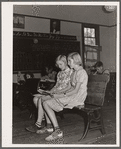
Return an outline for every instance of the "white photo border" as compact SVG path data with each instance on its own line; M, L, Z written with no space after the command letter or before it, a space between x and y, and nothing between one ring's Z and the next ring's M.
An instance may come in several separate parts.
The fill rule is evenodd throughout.
M117 7L117 41L116 45L117 49L116 56L116 90L116 107L117 105L116 114L116 128L117 140L116 145L98 145L98 147L118 147L120 139L119 134L120 134L119 125L120 118L119 117L119 108L120 104L119 100L120 86L120 80L119 76L120 76L119 68L120 52L119 48L120 39L119 41L120 35L119 25L120 23L119 16L120 16L119 12L120 12L119 2L3 2L1 3L2 11L2 17L1 15L2 23L2 30L1 28L2 34L2 82L2 130L2 147L97 147L97 145L87 145L83 144L67 145L66 144L62 145L48 145L50 146L43 144L12 144L12 96L12 91L13 69L13 65L12 67L13 61L13 55L12 51L13 45L13 5L37 5L35 4L44 5L116 5Z

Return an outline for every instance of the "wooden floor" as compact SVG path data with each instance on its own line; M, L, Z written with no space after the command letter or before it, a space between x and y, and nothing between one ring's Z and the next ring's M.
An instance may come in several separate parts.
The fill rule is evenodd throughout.
M99 130L91 131L87 134L86 138L80 141L78 141L81 137L83 133L84 127L83 118L77 114L69 113L71 114L65 114L64 116L65 118L64 119L60 119L60 118L58 115L57 117L60 127L63 130L64 134L64 144L116 144L116 105L114 100L112 100L109 105L110 106L104 105L103 109L104 127L105 125L106 134L103 136ZM27 110L25 111L21 111L16 107L15 106L13 113L13 141L12 139L13 144L46 144L45 140L44 139L49 135L47 134L40 135L38 134L29 132L25 130L25 126L26 127L34 123L34 117L31 119L29 119L29 114Z

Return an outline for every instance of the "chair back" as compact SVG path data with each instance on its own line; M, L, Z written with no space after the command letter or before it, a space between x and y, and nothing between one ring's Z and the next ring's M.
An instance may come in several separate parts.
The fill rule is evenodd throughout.
M105 92L108 81L108 76L106 75L90 75L88 80L88 84L87 87L88 87L87 92L87 97L85 101L86 105L87 104L98 106L103 106L105 96Z

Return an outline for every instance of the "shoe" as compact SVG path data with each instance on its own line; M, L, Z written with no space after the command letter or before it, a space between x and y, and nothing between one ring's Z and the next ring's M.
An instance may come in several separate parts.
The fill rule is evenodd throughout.
M55 130L51 127L51 128L44 127L36 131L37 135L38 134L51 133Z
M34 124L35 125L32 125L28 127L24 128L28 131L31 132L36 132L38 130L42 129L42 127L39 127Z
M45 138L46 141L52 141L58 139L63 138L63 132L60 130L55 130L52 134Z

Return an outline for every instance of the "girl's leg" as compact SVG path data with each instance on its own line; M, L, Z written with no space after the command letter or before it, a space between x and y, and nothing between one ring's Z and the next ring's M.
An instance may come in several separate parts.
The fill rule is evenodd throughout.
M41 134L45 133L46 132L52 133L53 131L53 127L51 122L47 114L45 113L47 112L42 111L43 109L42 105L42 101L43 99L39 99L38 104L38 118L36 124L42 122L42 115L44 114L46 118L46 127L43 128L36 131L36 133ZM46 97L44 97L45 100ZM47 98L48 100L48 97ZM50 100L50 97L49 98Z
M44 108L47 113L47 114L51 120L53 124L54 128L54 132L52 134L45 138L46 141L50 141L54 140L58 138L62 138L63 137L63 133L60 129L56 118L55 113L52 109L48 104L46 101L43 103Z
M37 119L34 125L32 125L28 127L26 127L26 131L27 130L31 132L35 132L40 129L42 128L41 125L42 120L44 113L43 108L41 104L41 98L35 97L34 96L33 101L34 103L37 108Z
M47 113L47 114L51 120L53 124L54 128L59 127L55 114L55 113L47 103L46 100L43 104L43 106L45 110Z
M51 122L46 113L44 112L42 104L42 100L43 99L39 98L38 103L38 114L37 123L41 124L44 114L46 119L47 125L48 126L49 125L50 127L51 123Z
M42 101L41 100L43 99L36 97L35 98L34 96L33 101L35 105L38 109L38 115L37 122L41 123L42 121L43 115L45 114L46 119L47 123L47 124L51 124L50 120L46 114L47 113L44 113L43 109L42 105ZM44 99L48 99L49 101L50 97L46 96L48 97L43 97Z
M44 112L47 124L51 124L51 122L49 118L46 113L47 112Z
M38 104L38 100L39 98L38 97L34 97L33 100L34 104L36 107L37 109Z
M31 126L26 128L26 130L27 130L31 132L36 132L42 128L41 125L43 117L45 113L42 106L42 99L37 97L34 97L33 101L36 107L37 107L38 113L37 120L35 124ZM49 127L53 127L51 125L51 123L47 115L46 116L47 126Z
M37 105L38 109L38 115L37 122L41 123L44 115L44 111L42 105L42 101L41 100L43 99L39 98Z

